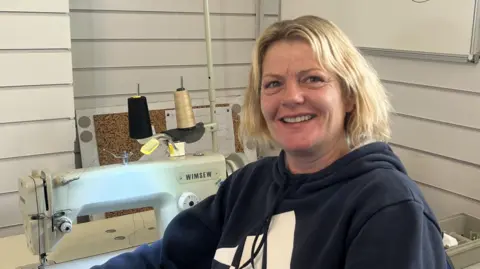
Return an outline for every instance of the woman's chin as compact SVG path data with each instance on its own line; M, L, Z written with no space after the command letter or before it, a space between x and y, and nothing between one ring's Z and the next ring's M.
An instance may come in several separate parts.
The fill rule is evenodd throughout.
M313 146L312 143L307 143L307 141L285 141L285 143L282 143L281 146L284 151L289 152L296 152L300 153L303 152L307 152L311 151Z

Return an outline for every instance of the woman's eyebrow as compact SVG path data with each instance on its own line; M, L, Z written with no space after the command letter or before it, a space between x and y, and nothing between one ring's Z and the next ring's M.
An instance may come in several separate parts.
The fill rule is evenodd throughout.
M312 71L318 71L323 72L323 70L319 68L308 68L310 69L303 70L298 72L298 75L304 75Z
M297 76L302 76L309 73L313 71L317 71L324 72L322 69L318 68L310 68L308 69L302 70L296 73ZM278 78L283 78L283 75L272 73L266 73L262 75L262 79L265 78L270 77L280 79Z
M277 78L281 78L282 76L282 75L271 73L266 73L264 74L263 74L262 78L269 77Z
M296 73L299 74L303 74L308 73L312 71L318 71L323 72L323 70L319 68L308 68L310 69L305 69L298 72ZM272 73L264 73L263 76L264 77L269 76L276 77L280 77L283 75Z

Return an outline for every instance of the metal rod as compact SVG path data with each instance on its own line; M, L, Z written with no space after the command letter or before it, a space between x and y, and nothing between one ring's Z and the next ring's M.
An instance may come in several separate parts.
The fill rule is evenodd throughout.
M205 31L205 35L207 55L208 76L209 88L210 115L210 123L216 123L215 116L216 100L214 84L213 68L212 51L211 44L210 21L210 17L208 0L204 0L204 15ZM212 152L218 152L217 134L216 130L211 132L212 138Z
M470 47L470 54L473 55L478 54L480 51L476 50L480 48L477 48L476 44L478 43L478 39L480 38L480 32L478 28L480 25L478 21L479 19L478 12L480 12L480 8L479 3L478 1L474 1L474 12L473 19L474 17L471 36L472 36Z
M256 18L256 23L255 27L256 35L257 39L259 37L262 31L264 22L264 1L262 0L257 0L256 2L255 0L256 6L256 14L255 12Z
M137 96L140 96L140 84L137 84Z

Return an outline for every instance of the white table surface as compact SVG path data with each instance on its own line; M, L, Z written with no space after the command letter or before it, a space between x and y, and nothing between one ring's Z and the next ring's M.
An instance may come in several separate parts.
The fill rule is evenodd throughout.
M158 239L157 231L150 227L156 227L153 211L149 211L140 213L73 225L72 232L66 235L58 244L53 252L48 257L49 260L55 261L56 265L47 267L50 269L78 269L89 268L95 264L100 264L112 257L117 255L121 252L130 251L141 244L150 243ZM38 256L33 256L27 247L25 235L19 235L0 238L0 251L2 258L0 265L0 269L14 269L32 264L38 264ZM124 236L125 240L114 240L119 236ZM110 229L116 229L115 233L106 233Z

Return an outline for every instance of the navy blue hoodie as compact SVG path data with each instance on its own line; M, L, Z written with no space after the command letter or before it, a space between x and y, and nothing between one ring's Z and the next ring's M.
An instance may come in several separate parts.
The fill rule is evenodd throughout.
M162 242L152 246L144 246L135 252L117 257L98 268L175 269L227 269L231 268L296 269L324 268L331 269L446 269L446 257L442 242L442 233L433 214L416 185L407 175L404 167L386 143L375 142L354 150L321 171L313 174L291 174L286 167L283 151L278 157L268 157L251 164L237 171L222 184L217 194L206 199L194 207L177 215L166 229Z

